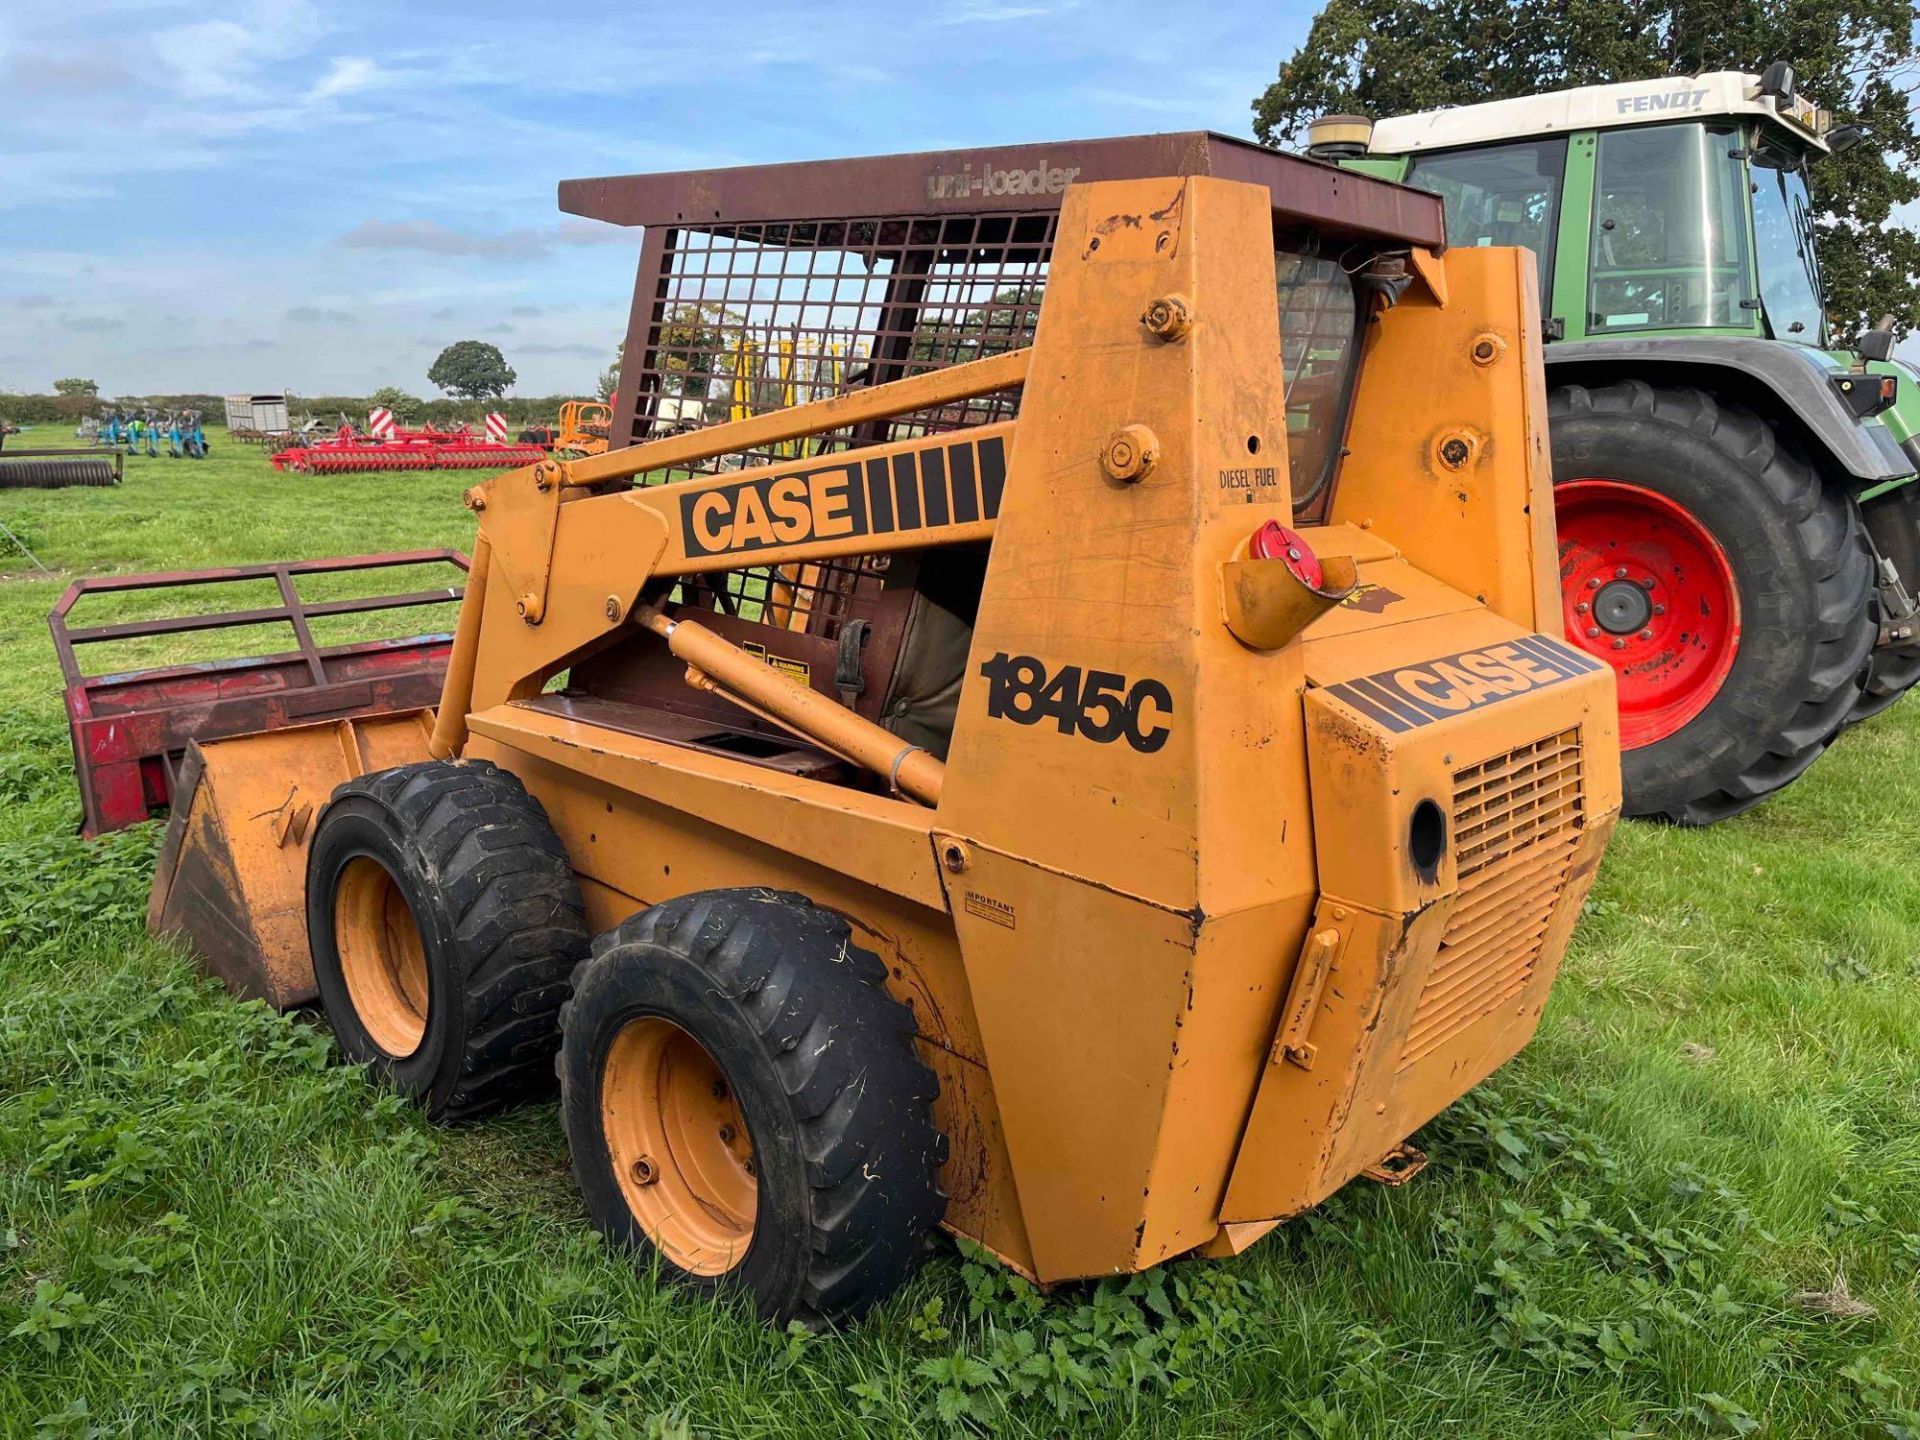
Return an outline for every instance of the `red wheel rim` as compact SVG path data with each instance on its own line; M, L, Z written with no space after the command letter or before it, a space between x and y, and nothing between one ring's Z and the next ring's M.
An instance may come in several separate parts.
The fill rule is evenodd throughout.
M1669 737L1699 715L1721 689L1737 653L1741 631L1738 592L1730 561L1721 545L1683 506L1653 491L1621 481L1583 478L1555 485L1564 624L1570 641L1610 665L1616 673L1623 749L1639 748Z

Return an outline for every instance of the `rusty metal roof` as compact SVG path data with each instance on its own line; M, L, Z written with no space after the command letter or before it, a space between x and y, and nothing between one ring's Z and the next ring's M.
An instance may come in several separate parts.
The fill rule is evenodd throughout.
M561 181L558 198L561 211L618 225L699 228L704 224L807 221L881 215L1028 212L1056 207L1060 196L1072 182L1177 175L1208 175L1267 186L1278 222L1313 227L1329 236L1444 248L1443 205L1432 195L1209 131L1162 134Z

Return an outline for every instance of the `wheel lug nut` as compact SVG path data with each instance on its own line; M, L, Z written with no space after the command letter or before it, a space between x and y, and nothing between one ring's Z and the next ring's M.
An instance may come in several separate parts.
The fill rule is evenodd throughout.
M1577 604L1575 608L1577 613L1583 615L1589 613L1590 606L1584 601Z
M1625 567L1617 567L1614 573L1615 579L1625 579L1628 573Z
M727 1096L727 1088L724 1081L716 1080L711 1084L711 1093L714 1098L724 1100Z
M1647 640L1651 639L1653 633L1650 628L1642 629L1639 633L1639 638L1643 640Z
M656 1183L659 1177L657 1169L650 1156L642 1155L633 1162L630 1168L634 1181L641 1186L648 1186Z
M1598 577L1591 577L1587 583L1589 589L1598 589L1602 582Z
M1655 588L1655 579L1652 577L1648 577L1640 582L1642 588L1650 592Z
M757 1175L757 1166L752 1156L744 1157L741 1163L742 1168L749 1177Z
M719 1138L723 1144L732 1144L736 1134L735 1127L729 1123L719 1126Z
M1612 648L1616 650L1624 649L1626 643L1624 639L1620 638L1615 638L1612 643Z
M1653 607L1653 614L1658 616L1666 614L1666 607L1662 604L1655 604Z
M1586 635L1590 638L1597 638L1600 632L1597 626L1589 626L1586 630Z

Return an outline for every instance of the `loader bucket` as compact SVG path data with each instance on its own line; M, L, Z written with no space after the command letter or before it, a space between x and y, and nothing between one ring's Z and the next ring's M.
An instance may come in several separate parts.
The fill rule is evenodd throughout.
M468 560L457 550L428 550L204 570L81 579L66 589L48 619L61 668L83 812L82 833L91 837L163 814L181 788L179 769L192 743L337 719L413 710L438 703L451 637L436 633L321 647L314 640L310 622L320 617L390 611L460 600ZM76 654L81 646L273 624L290 626L298 647L295 651L97 675L84 674ZM69 625L70 611L86 598L133 592L182 591L215 583L274 581L281 602L274 607L158 617L87 626ZM297 586L302 578L415 565L450 566L449 584L416 592L320 601L303 601Z
M305 841L317 813L337 785L361 774L426 759L434 714L428 708L312 724L190 745L179 768L172 814L158 861L147 917L150 933L187 939L208 969L236 993L285 1009L317 998L305 923Z

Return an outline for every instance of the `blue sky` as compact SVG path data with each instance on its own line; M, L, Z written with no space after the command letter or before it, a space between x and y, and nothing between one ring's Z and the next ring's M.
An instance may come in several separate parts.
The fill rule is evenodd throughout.
M586 392L622 336L639 233L560 216L554 183L567 177L1195 128L1250 134L1250 103L1301 37L1317 4L1230 0L1190 8L1145 0L951 0L945 4L463 5L251 0L220 6L162 0L0 2L0 390L45 390L56 375L85 374L110 394L291 389L305 394L362 393L386 383L430 394L424 372L443 344L473 336L501 345L527 394Z

